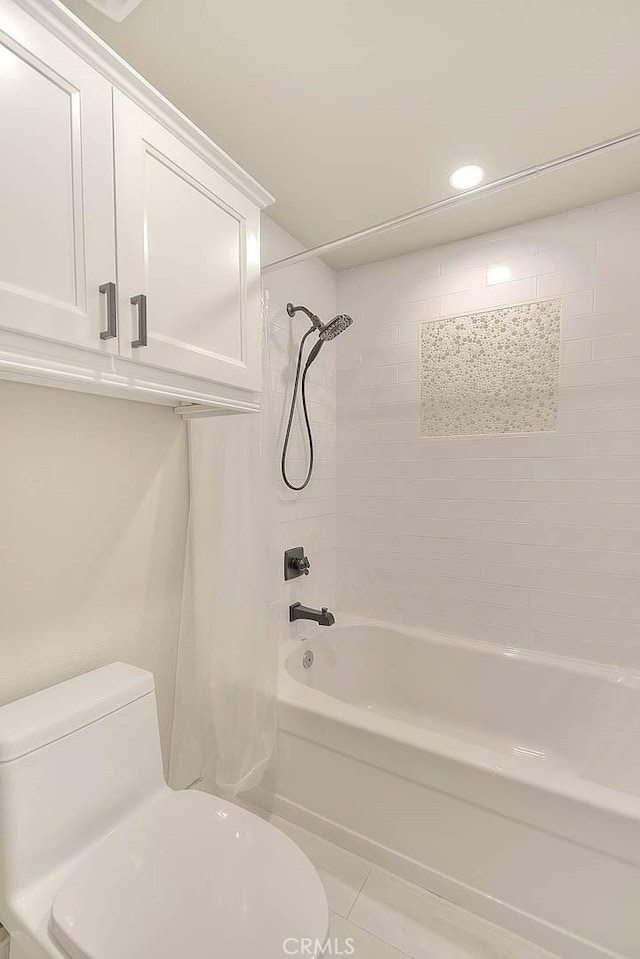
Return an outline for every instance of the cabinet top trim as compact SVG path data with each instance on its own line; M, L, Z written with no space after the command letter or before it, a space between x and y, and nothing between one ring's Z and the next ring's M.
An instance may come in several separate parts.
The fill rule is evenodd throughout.
M261 209L275 202L274 197L190 120L58 0L13 0L17 5L32 16L99 72L110 82L137 103L202 158L213 166Z

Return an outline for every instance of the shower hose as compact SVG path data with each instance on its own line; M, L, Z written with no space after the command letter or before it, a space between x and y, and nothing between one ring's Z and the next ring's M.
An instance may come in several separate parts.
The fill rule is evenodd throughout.
M309 368L317 356L323 344L322 339L317 342L310 353L300 378L304 346L309 335L316 331L313 327L304 334L301 340L298 352L294 385L281 459L281 474L284 482L288 488L294 491L301 491L307 486L312 476L314 465L314 446L312 429L308 412L306 394L306 379ZM287 467L286 463L299 385L301 394L303 415L309 446L309 463L306 476L300 486L291 482L287 474Z

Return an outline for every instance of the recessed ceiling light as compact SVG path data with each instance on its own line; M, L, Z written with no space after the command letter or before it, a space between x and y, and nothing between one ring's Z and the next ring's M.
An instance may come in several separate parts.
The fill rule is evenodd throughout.
M484 179L485 173L482 167L475 165L467 165L456 170L450 175L449 182L454 189L461 190L467 190L477 186Z

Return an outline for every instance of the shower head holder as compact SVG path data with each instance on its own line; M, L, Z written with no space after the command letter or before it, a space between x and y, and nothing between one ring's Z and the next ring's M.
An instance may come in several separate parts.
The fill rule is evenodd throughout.
M302 312L309 318L316 329L320 331L323 325L318 316L312 313L309 309L302 305L296 306L292 303L288 302L286 306L286 310L289 317L294 317L297 312Z

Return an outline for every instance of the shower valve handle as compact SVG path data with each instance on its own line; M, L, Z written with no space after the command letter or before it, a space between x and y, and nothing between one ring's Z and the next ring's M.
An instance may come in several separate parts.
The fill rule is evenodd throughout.
M310 567L310 562L308 558L305 554L304 547L295 547L285 551L284 556L284 580L287 581L301 577L303 575L309 575Z
M304 556L300 558L295 558L290 561L291 566L297 570L305 575L309 575L310 567L310 562L308 557Z

